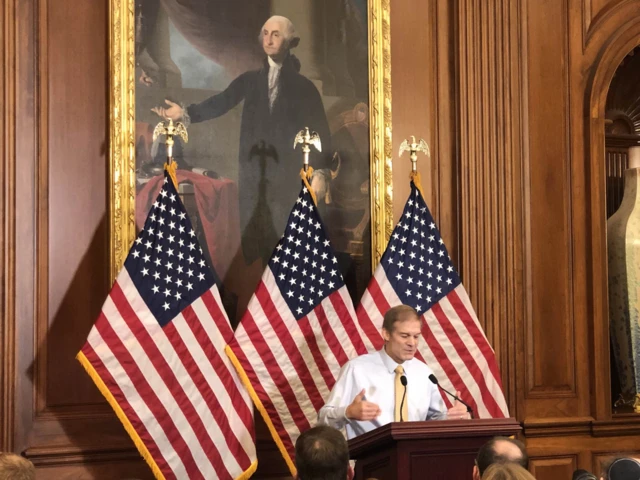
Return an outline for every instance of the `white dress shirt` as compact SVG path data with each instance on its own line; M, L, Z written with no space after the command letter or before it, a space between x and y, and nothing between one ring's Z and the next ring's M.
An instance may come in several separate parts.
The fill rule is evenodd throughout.
M327 402L320 410L318 416L318 423L328 425L338 429L345 427L348 439L375 429L394 420L395 396L394 392L395 370L398 364L386 353L384 349L352 359L344 365ZM428 378L433 372L426 364L414 358L402 364L407 381L408 420L413 421L446 418L446 410L438 389ZM361 390L365 390L364 400L377 404L381 410L381 414L371 422L346 419L346 409Z
M274 61L271 57L267 56L269 67L268 79L268 83L269 105L271 110L275 101L277 97L279 88L279 81L280 71L283 65Z

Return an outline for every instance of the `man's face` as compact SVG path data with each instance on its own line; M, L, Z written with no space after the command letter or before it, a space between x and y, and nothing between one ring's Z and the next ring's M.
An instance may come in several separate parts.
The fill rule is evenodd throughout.
M263 26L262 38L263 48L266 54L275 60L281 60L286 52L286 45L287 43L284 38L283 25L277 20L271 19Z
M395 362L400 363L410 360L414 357L416 352L419 338L421 334L421 323L418 317L411 316L395 322L393 326L393 331L389 332L383 328L382 332L385 343L385 351Z

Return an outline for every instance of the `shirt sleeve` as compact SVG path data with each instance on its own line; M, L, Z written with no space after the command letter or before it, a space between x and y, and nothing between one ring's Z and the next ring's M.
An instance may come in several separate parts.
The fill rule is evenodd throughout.
M431 389L431 395L428 412L427 413L426 420L439 420L446 419L447 415L447 411L446 409L439 390L437 386L433 385Z
M192 123L196 123L216 118L226 113L233 108L244 99L247 90L248 82L250 82L252 72L246 72L238 77L222 92L209 98L198 104L193 104L187 107L187 113Z
M338 379L331 392L328 400L318 413L318 423L327 425L341 430L349 421L346 416L346 409L355 396L354 389L356 386L353 367L350 361L341 368Z

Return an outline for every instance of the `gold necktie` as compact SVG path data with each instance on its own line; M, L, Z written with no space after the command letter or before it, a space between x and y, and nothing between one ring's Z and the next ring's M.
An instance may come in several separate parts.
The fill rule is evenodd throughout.
M395 370L395 400L394 417L394 421L398 422L401 421L408 421L408 399L405 393L407 387L402 385L401 380L402 375L404 374L404 370L402 366L398 365ZM404 403L402 402L403 396L405 394ZM401 410L400 409L402 403L402 417L401 414Z

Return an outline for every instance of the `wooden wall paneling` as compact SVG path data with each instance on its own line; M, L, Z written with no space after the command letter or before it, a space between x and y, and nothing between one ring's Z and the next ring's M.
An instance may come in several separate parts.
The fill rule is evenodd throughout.
M36 480L78 480L82 479L101 480L129 479L142 480L153 480L154 478L150 473L148 466L139 459L136 450L135 455L137 456L128 461L120 459L113 460L108 457L100 460L93 460L89 461L83 456L72 457L66 460L64 466L56 465L49 465L45 463L40 463L36 471Z
M541 2L527 2L528 46L527 62L528 70L529 181L530 195L531 263L527 266L531 276L532 298L532 316L527 320L527 357L531 359L526 372L526 395L530 398L555 398L576 396L576 375L574 365L574 353L571 264L572 260L570 196L571 189L569 140L570 136L569 98L568 29L568 6L566 0L556 1L545 0ZM572 410L560 407L556 416L569 416Z
M581 0L581 14L583 21L583 37L586 39L590 34L593 27L597 24L599 20L605 17L621 3L625 2L625 0Z
M107 199L107 164L106 157L108 66L106 34L108 10L107 3L66 2L50 0L37 2L38 76L36 128L39 147L34 169L33 194L36 200L33 236L37 239L34 273L35 299L34 325L36 351L33 357L30 374L35 383L33 421L26 453L38 465L46 463L51 469L57 460L61 466L72 460L80 445L86 452L86 461L91 462L93 454L100 458L105 452L114 451L126 456L134 452L131 441L91 381L74 358L98 314L108 291L109 266L106 221Z
M530 458L529 468L532 474L538 478L548 480L566 480L571 478L573 472L577 467L577 459L575 455L569 456L558 456L547 458L540 458L536 457Z
M409 192L409 176L412 164L407 156L398 157L399 148L403 140L411 135L425 139L431 148L432 155L431 159L421 154L418 158L418 166L429 205L433 206L433 187L435 154L434 129L436 115L435 100L435 58L436 0L429 0L422 3L419 8L409 2L391 2L390 21L392 34L391 49L391 57L393 130L392 139L393 173L393 200L394 224L400 217Z
M0 424L0 451L11 448L13 443L14 417L13 401L15 389L15 331L13 294L14 286L13 238L14 234L14 200L15 182L14 178L15 130L14 116L15 112L15 4L7 0L0 9L0 117L3 121L1 131L3 140L0 144L0 178L3 191L0 197L0 210L3 220L0 225L0 268L0 359L6 359L0 363L0 416L3 420Z
M13 206L5 218L16 227L9 239L10 246L7 252L13 257L7 261L14 264L5 266L6 280L5 291L15 306L4 320L14 325L13 340L13 359L7 356L6 360L15 362L14 378L15 388L11 398L13 423L10 448L15 451L22 451L27 447L28 433L32 426L34 397L32 378L34 348L35 280L36 232L34 222L36 207L34 185L36 176L35 169L39 147L37 114L39 106L37 88L38 82L36 61L38 48L36 34L37 16L36 1L18 2L9 0L7 4L13 3L14 8L13 29L7 30L14 33L15 58L14 65L15 90L13 118L9 117L8 122L14 124L13 132L15 145L14 156L9 160L12 164L8 171L14 171L14 184L9 183L9 190L13 189Z
M433 178L438 184L433 186L434 192L434 203L431 208L439 227L440 232L454 265L460 266L458 223L458 140L459 134L456 129L457 102L455 84L455 40L454 2L447 0L440 0L436 3L435 30L436 59L433 68L437 79L434 103L433 107L437 113L434 126L435 136L435 149L433 160L434 169Z
M392 39L391 45L393 116L393 172L394 220L399 219L409 192L409 178L411 164L406 154L401 158L397 157L401 142L411 135L425 139L430 146L431 158L419 154L418 166L427 203L434 217L454 264L458 266L457 201L455 109L454 68L454 46L451 40L453 32L453 4L446 0L430 0L418 4L411 2L391 2L391 17Z
M627 450L621 449L616 451L598 452L599 451L592 452L592 472L598 475L604 472L604 471L608 465L613 459L621 457L627 457L640 458L640 449Z
M579 468L587 470L597 474L601 473L601 465L603 461L614 456L633 455L638 457L638 446L640 442L640 436L613 436L606 438L596 438L590 435L576 435L568 430L564 432L558 431L556 435L544 437L531 437L527 436L527 448L531 461L531 471L536 473L537 477L545 480L559 478L555 473L549 473L539 474L538 465L546 466L547 462L558 465L563 472L568 474L561 478L566 479L571 478L572 470L564 471L560 465L569 463L567 459L572 459L572 466L574 470Z
M99 478L106 467L99 462L109 461L109 471L134 472L142 479L148 470L112 412L74 358L95 319L108 290L108 237L105 226L107 172L106 151L107 88L107 2L9 1L2 4L2 76L3 114L2 171L3 179L2 268L3 316L0 320L3 334L2 376L1 449L23 452L45 471L40 478L71 476L75 478Z
M45 258L37 272L44 272L40 304L47 307L38 320L43 329L39 332L38 343L47 347L39 356L44 377L39 385L44 394L47 409L65 406L103 403L102 396L74 357L84 342L91 326L97 317L109 290L109 271L107 218L107 177L106 134L108 130L107 84L108 70L106 45L107 29L107 2L59 1L48 0L46 16L41 23L47 34L41 36L51 54L40 56L49 59L41 68L41 74L46 73L42 86L47 92L41 103L47 110L43 112L41 137L48 150L48 155L42 155L40 183L43 191L39 211L42 223L40 253ZM74 62L60 62L55 52L74 52ZM69 125L61 135L61 125Z
M521 44L521 2L458 0L456 10L458 129L459 154L457 172L459 184L459 231L461 255L460 266L463 281L489 340L495 348L512 416L516 414L517 375L515 370L518 341L516 335L524 313L521 299L524 292L523 262L522 195L523 128Z

